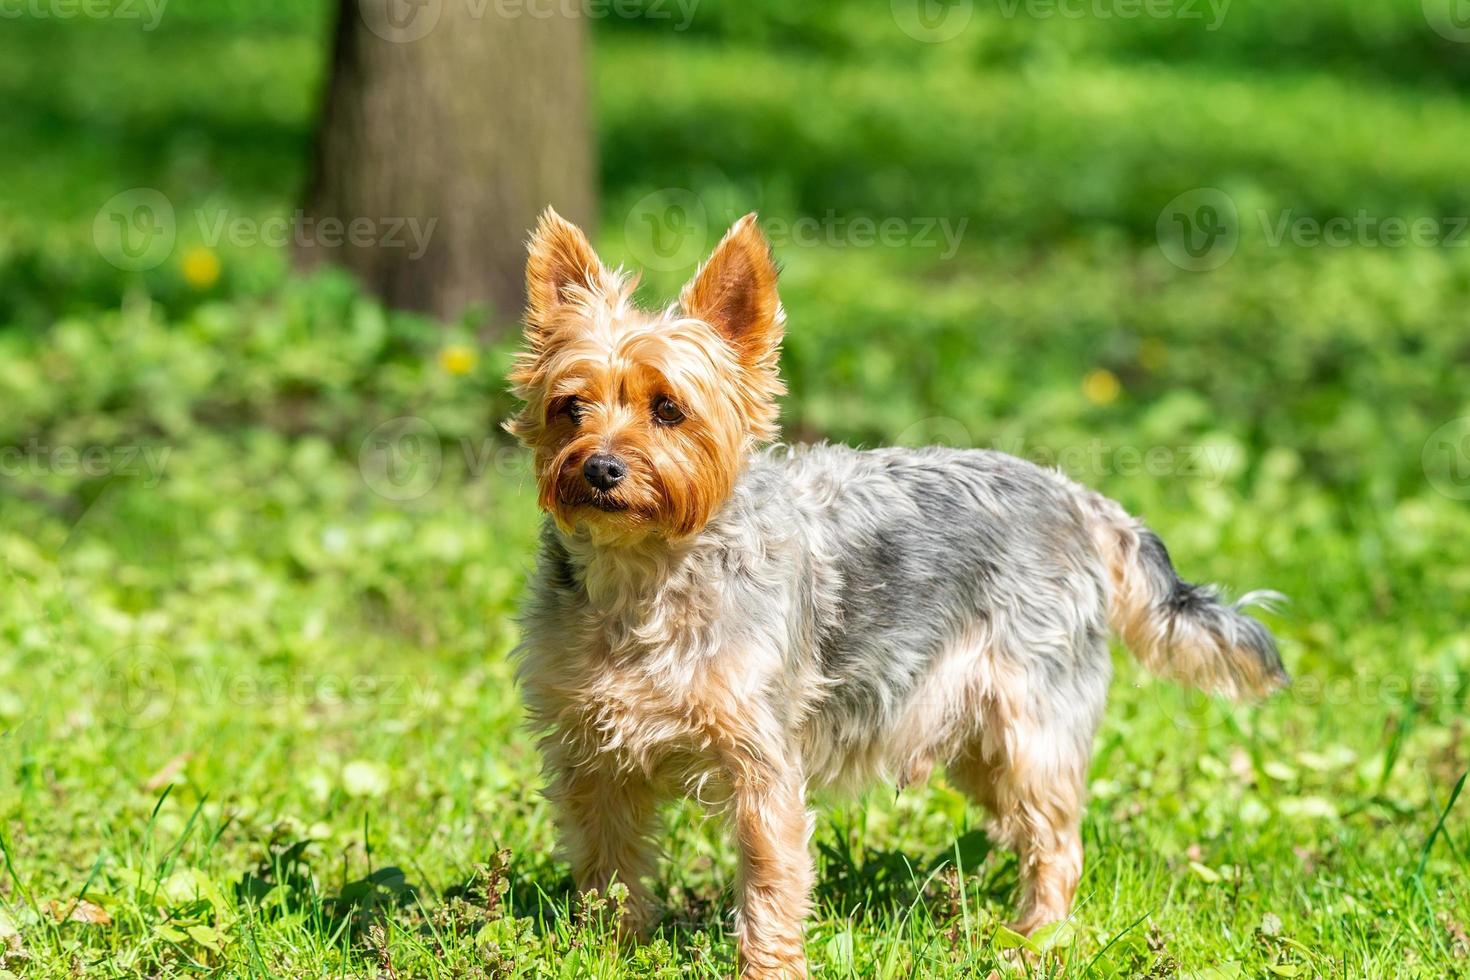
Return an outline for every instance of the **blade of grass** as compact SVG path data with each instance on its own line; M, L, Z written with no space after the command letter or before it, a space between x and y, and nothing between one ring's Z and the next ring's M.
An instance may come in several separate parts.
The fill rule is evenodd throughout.
M1440 814L1435 826L1424 844L1414 876L1416 880L1421 882L1431 850L1444 827L1445 822L1451 810L1455 804L1463 788L1470 770L1468 770L1460 776L1452 790L1448 801Z
M1153 914L1149 911L1144 913L1122 930L1114 935L1089 961L1084 970L1082 976L1086 977L1090 975L1095 964L1118 942L1135 928Z

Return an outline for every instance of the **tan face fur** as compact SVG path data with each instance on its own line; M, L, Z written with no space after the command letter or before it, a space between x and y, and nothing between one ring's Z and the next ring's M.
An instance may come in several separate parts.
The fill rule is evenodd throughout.
M783 322L769 246L751 214L736 223L680 295L680 303L656 314L636 308L630 299L637 280L605 268L580 230L549 209L541 217L529 248L525 346L509 379L525 407L507 426L534 454L540 504L568 533L583 525L599 539L636 541L653 534L676 539L699 531L730 492L752 447L775 436L776 399L783 391L776 367ZM587 468L591 465L618 474L614 484Z

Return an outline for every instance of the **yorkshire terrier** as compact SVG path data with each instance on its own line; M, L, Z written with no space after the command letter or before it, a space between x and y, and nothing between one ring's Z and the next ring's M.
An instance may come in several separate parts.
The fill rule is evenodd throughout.
M1019 932L1067 917L1084 863L1080 829L1086 771L1110 676L1109 629L1152 671L1231 697L1263 696L1288 682L1270 632L1239 610L1260 592L1232 604L1179 578L1160 539L1116 504L1059 474L999 452L942 448L859 450L833 445L763 448L777 437L778 353L785 323L771 251L752 214L736 222L671 307L652 313L633 305L634 278L603 265L580 230L548 208L529 242L525 347L509 379L524 407L506 426L533 452L540 506L547 514L517 653L518 674L540 745L565 855L581 890L625 884L624 928L637 935L653 925L656 805L670 794L692 795L729 813L740 855L735 930L742 976L804 976L803 928L813 882L807 792L891 780L901 787L924 780L935 763L992 817L991 836L1019 855Z

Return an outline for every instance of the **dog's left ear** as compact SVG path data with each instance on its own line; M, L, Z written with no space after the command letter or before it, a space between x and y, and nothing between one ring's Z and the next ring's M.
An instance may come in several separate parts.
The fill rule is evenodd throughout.
M723 336L747 366L765 365L772 359L781 341L784 320L777 292L777 270L772 259L770 245L758 226L756 213L751 212L733 225L708 259L681 292L680 303L685 314L709 323Z

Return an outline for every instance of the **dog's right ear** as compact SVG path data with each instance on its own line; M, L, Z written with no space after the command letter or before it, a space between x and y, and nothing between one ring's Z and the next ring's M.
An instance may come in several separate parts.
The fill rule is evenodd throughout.
M547 327L558 308L578 299L578 294L596 293L604 287L608 275L581 229L563 218L548 206L542 213L528 245L529 254L526 271L528 304L525 316L528 332L533 334Z

